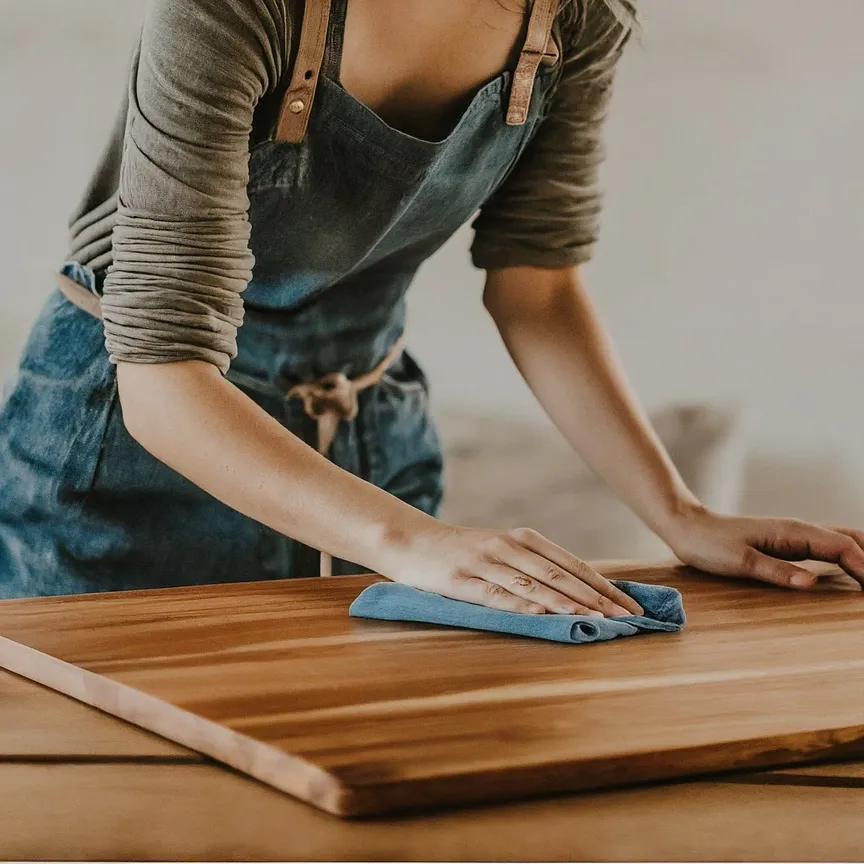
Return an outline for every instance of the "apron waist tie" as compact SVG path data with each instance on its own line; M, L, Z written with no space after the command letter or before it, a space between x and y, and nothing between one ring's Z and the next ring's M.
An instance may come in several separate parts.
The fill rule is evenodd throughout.
M301 383L291 388L286 395L287 399L302 399L306 414L317 422L317 451L324 456L328 455L340 422L354 420L358 412L358 393L376 384L399 357L404 349L405 339L404 334L394 345L386 357L371 371L352 380L343 373L333 373L315 381ZM76 306L96 318L102 318L100 297L64 274L56 274L57 287L66 298ZM332 576L332 555L320 552L320 576Z
M101 319L102 317L100 297L69 277L61 273L55 274L57 288L72 304L96 318Z
M403 334L386 356L372 371L351 380L343 373L332 373L317 380L296 385L287 392L287 399L302 399L306 414L317 422L317 451L327 457L340 422L354 420L358 412L358 394L378 382L398 358L404 349L405 339ZM332 556L322 551L320 555L320 577L332 576Z

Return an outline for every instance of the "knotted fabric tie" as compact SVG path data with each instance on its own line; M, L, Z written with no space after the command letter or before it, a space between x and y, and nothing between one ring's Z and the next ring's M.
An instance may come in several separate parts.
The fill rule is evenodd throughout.
M403 352L405 340L403 335L383 360L373 370L355 379L349 379L343 372L331 373L318 380L297 384L288 391L287 398L302 400L306 414L317 422L317 451L324 456L328 455L340 422L354 420L358 412L358 394L378 382ZM320 576L332 576L332 556L321 551L320 560Z

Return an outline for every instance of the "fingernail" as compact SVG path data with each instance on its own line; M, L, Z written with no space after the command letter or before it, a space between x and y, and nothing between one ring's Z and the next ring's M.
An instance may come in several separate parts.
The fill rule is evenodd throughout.
M538 605L534 605L528 608L531 614L545 614L547 610L543 607Z
M590 617L605 617L604 613L594 610L592 610L587 613Z
M811 587L814 583L814 577L810 575L802 573L793 576L790 581L791 584L796 587Z
M614 610L614 616L617 617L626 616L630 616L632 613L628 610L620 606L615 605Z

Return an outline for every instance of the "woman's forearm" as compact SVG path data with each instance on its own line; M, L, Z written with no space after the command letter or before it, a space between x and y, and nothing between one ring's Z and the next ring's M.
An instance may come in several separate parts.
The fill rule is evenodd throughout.
M389 494L335 466L278 423L210 365L197 360L159 365L119 364L118 381L125 425L133 437L156 457L230 507L298 541L373 570L380 570L382 550L399 543L409 534L433 519Z
M305 544L378 572L392 580L459 600L513 612L615 615L643 614L640 606L588 565L532 531L500 532L449 526L339 468L298 439L224 378L216 367L198 360L147 366L120 363L118 381L125 426L148 451L228 506Z
M582 286L575 268L551 271L534 268L515 268L489 274L484 300L517 367L556 426L585 460L650 528L666 540L680 516L700 506L679 475L632 392L609 337Z

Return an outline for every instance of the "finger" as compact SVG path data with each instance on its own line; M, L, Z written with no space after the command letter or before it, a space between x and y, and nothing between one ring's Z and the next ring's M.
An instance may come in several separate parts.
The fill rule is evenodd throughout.
M571 600L610 617L631 615L630 612L602 595L590 585L543 556L536 553L514 540L510 540L500 557L500 562L514 569Z
M805 523L795 525L793 530L807 546L810 559L838 564L851 577L857 581L864 587L864 551L854 537L846 533Z
M561 593L588 608L594 610L607 617L628 616L632 614L629 610L615 603L601 594L593 587L546 558L527 549L521 548L514 555L514 564L521 571L546 586L554 586L554 590Z
M864 530L857 529L853 528L830 526L829 529L849 537L864 551Z
M607 601L598 605L590 604L592 608L597 608L606 613L611 609L617 607L616 615L642 615L645 611L635 600L613 585L590 565L550 541L538 533L529 529L520 529L510 535L519 543L566 573L574 577L578 582L587 585ZM568 594L580 602L584 602L581 597L572 595L559 585L555 585L556 589ZM574 583L568 581L567 588Z
M818 581L816 575L809 572L788 562L773 558L755 549L751 549L744 562L741 575L750 577L760 581L784 587L800 590L807 590L814 587Z
M581 604L532 577L511 567L492 564L477 573L479 577L499 585L511 593L526 600L542 605L546 610L552 613L572 615L586 615L603 617L603 613L597 609Z
M456 577L452 580L449 595L452 599L460 600L494 609L523 614L544 614L547 610L541 605L521 598L513 594L500 585L477 577Z

